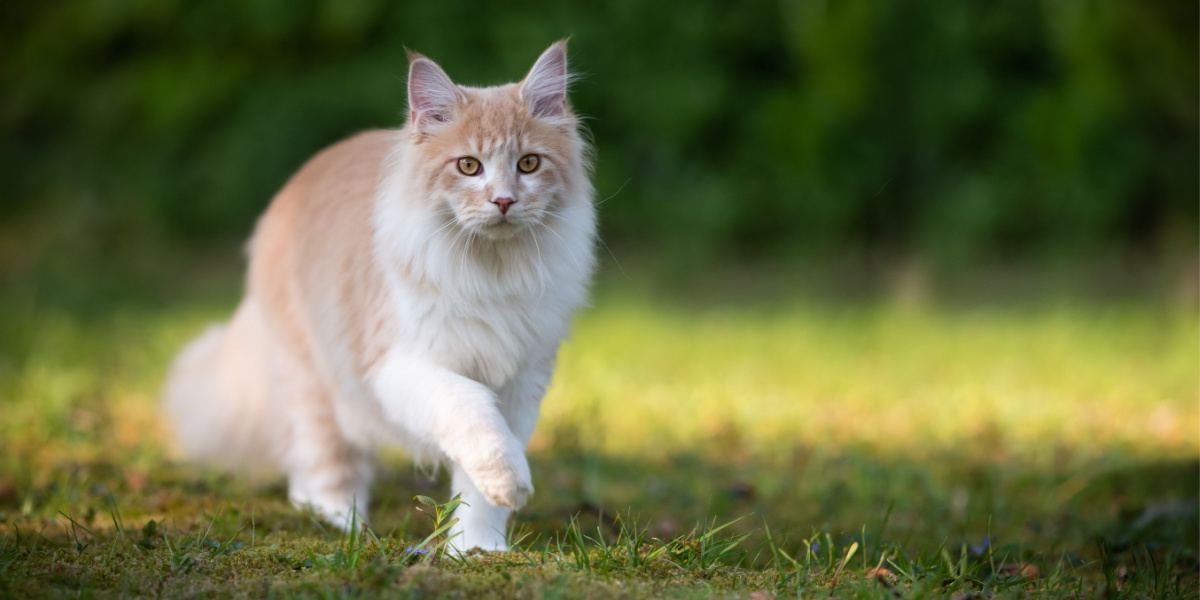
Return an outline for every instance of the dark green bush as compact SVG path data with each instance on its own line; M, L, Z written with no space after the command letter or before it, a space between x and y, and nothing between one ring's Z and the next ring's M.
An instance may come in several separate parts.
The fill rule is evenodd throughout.
M1197 216L1197 8L1195 2L996 2L863 0L751 2L425 2L258 0L253 1L83 0L6 3L0 12L0 173L5 183L0 218L15 224L36 215L69 216L95 237L151 234L190 243L244 236L274 190L314 150L356 130L402 123L406 45L436 58L462 83L493 83L519 78L544 45L570 34L573 65L584 75L573 96L597 140L600 195L603 224L609 241L697 257L880 249L957 260L1136 250L1195 244Z

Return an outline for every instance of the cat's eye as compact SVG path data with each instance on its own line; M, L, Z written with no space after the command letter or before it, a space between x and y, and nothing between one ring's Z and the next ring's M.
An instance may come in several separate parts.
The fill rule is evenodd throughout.
M474 176L480 173L481 169L481 164L477 159L470 157L463 157L458 159L457 164L457 168L463 175L470 176Z
M535 154L530 154L522 157L517 164L519 171L523 173L532 173L540 166L540 157Z

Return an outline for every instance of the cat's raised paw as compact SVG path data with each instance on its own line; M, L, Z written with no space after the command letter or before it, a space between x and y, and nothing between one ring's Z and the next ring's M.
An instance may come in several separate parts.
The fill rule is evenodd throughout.
M524 506L533 492L532 484L527 481L522 482L514 479L510 481L498 482L480 490L492 504L516 510Z
M506 468L499 469L473 478L475 485L491 504L516 510L524 506L533 492L533 488L527 464L511 465Z
M462 465L475 486L491 504L512 509L518 509L523 507L533 492L532 479L528 462L519 444L513 443L499 458L483 461L478 465L466 464Z

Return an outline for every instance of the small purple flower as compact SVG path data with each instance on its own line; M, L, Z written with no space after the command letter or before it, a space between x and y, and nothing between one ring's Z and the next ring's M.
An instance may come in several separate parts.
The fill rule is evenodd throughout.
M989 536L984 536L979 544L970 546L969 549L970 554L974 556L981 556L989 549L991 544Z
M429 554L429 550L422 548L410 547L405 548L404 554L421 556Z
M820 552L820 550L821 546L820 546L819 542L812 542L810 547L811 551L811 552L815 554Z

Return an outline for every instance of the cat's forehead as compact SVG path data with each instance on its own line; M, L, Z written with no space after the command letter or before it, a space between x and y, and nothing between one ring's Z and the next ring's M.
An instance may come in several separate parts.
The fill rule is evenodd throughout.
M527 104L521 99L518 84L484 88L462 88L467 100L458 119L461 125L458 131L461 141L481 152L488 152L529 142L531 137L536 137L536 128Z

